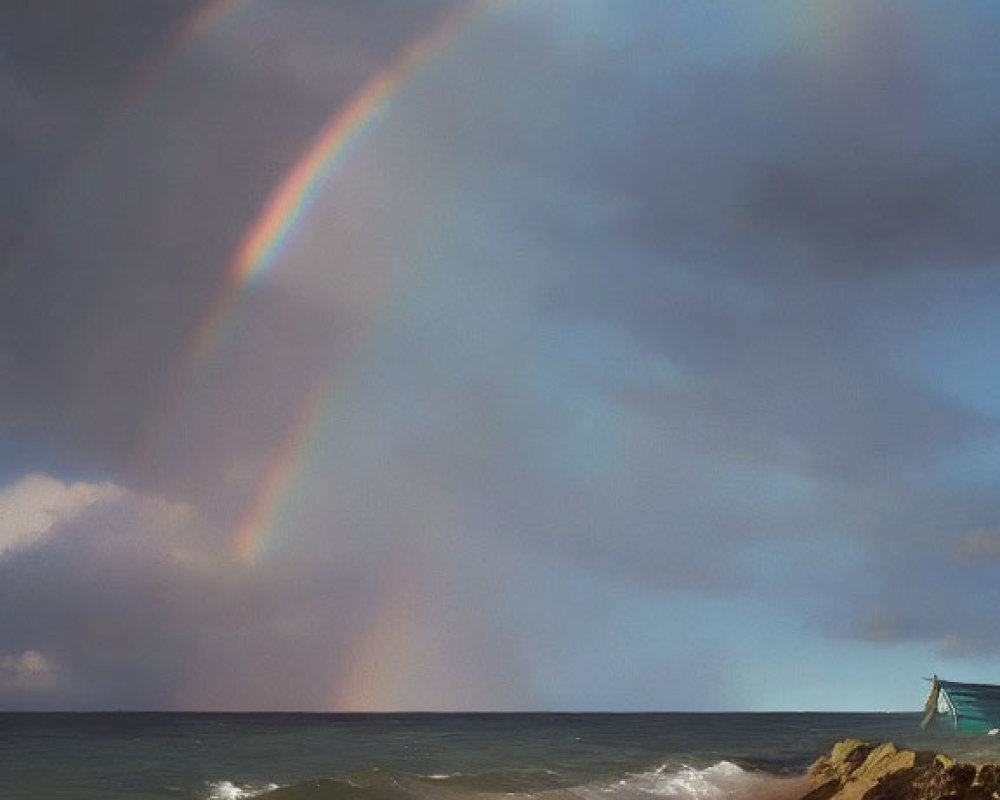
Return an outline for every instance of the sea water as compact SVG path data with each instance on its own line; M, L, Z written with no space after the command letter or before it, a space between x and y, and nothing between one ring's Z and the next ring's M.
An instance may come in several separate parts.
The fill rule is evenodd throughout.
M644 800L738 798L778 800L800 796L807 767L839 739L854 737L940 751L984 761L1000 754L999 737L960 737L918 731L919 714L680 714L190 714L164 713L0 714L0 797L4 800L215 800L256 797L290 800Z

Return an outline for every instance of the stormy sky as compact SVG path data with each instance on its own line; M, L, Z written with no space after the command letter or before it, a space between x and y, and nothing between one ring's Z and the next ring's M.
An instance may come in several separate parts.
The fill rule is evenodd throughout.
M965 0L28 0L0 4L0 709L391 710L919 710L929 677L997 681L1000 545L1000 2ZM235 268L261 230L271 246L249 271Z

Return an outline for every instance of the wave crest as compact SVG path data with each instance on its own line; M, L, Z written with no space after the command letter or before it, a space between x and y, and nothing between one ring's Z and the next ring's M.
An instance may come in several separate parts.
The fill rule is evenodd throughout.
M259 786L246 786L240 787L228 780L224 780L209 784L208 788L209 792L205 800L241 800L258 796L262 794L279 788L278 784L273 783Z
M585 800L647 800L651 797L673 800L712 800L716 798L766 798L774 800L797 797L803 790L802 780L749 771L732 762L723 760L705 768L683 767L679 769L670 769L665 765L653 771L631 775L612 784L596 785L578 787L573 791Z
M399 774L366 775L364 780L323 778L301 782L267 791L244 794L215 794L210 800L229 800L233 798L258 797L262 800L655 800L713 800L727 798L742 800L793 800L805 791L804 779L783 777L747 770L730 761L720 761L705 768L683 767L676 769L664 766L652 771L627 775L619 780L590 783L561 788L536 785L531 791L522 786L517 790L496 774L476 775L433 775L421 777Z

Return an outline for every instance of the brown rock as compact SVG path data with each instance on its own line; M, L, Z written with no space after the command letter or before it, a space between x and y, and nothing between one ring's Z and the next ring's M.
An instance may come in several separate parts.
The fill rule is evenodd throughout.
M970 764L957 763L948 757L931 753L897 749L892 743L872 744L850 739L836 744L829 755L819 759L809 771L810 790L801 800L1000 800L1000 764L991 764L978 767Z
M976 784L983 788L991 797L995 794L1000 797L1000 765L996 764L988 764L980 766L976 778Z
M873 749L865 760L851 777L866 777L874 780L878 780L885 775L913 767L916 761L916 753L906 750L900 751L890 742L886 742Z
M832 779L842 780L852 773L866 760L875 746L857 739L848 739L837 743L833 747L829 756L822 757L813 765L809 772L809 776L815 786Z
M961 764L956 764L950 760L934 759L918 776L914 777L913 782L916 797L923 798L937 798L962 796L974 778L976 768Z

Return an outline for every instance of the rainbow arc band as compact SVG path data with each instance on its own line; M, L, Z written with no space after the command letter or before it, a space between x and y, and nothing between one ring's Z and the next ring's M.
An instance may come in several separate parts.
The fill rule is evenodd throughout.
M427 31L415 39L386 66L366 82L343 107L336 111L284 176L244 234L231 259L223 281L178 360L175 384L184 387L196 383L216 358L228 336L233 336L240 313L240 298L266 277L308 217L309 211L330 180L347 161L362 136L384 116L391 103L419 72L449 51L451 47L489 17L491 13L515 0L473 0L456 4ZM240 521L228 538L230 552L244 564L253 564L263 551L284 497L308 458L308 450L330 406L329 388L312 388L264 472ZM171 52L178 53L187 42L207 34L254 0L214 0L197 12L184 28ZM159 429L169 423L162 413L155 421Z

